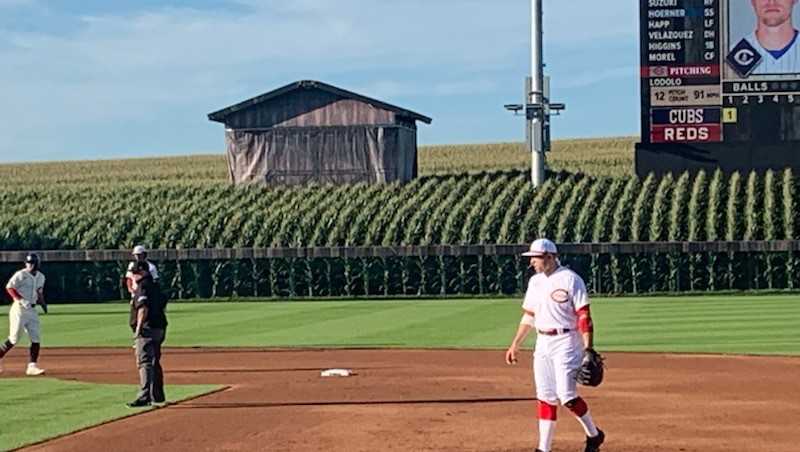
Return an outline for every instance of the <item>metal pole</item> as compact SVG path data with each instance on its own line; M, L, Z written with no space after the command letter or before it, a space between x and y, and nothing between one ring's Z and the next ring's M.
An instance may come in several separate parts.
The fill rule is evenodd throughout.
M526 148L530 153L533 147L532 139L533 140L532 126L532 122L527 118L524 122L525 136L525 144ZM531 102L532 81L531 76L525 77L525 82L523 96L523 111L525 111L525 104Z
M532 158L531 177L533 185L537 187L544 183L545 175L545 158L543 142L543 123L544 119L543 98L544 83L543 76L543 36L542 23L543 15L542 4L543 0L531 0L531 91L529 95L529 103L542 106L532 117L528 117L530 140L530 150Z
M543 95L545 102L543 109L544 114L543 117L543 153L545 156L551 151L550 128L550 119L551 121L550 112L550 102L551 98L550 91L550 77L544 74ZM545 166L546 168L546 161Z

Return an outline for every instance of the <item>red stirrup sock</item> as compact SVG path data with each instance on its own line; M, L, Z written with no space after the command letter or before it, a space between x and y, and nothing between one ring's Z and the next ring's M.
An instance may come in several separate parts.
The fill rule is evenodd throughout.
M579 397L569 402L567 406L573 413L578 421L582 426L588 437L593 437L597 435L598 431L593 421L591 414L589 413L588 406L582 398Z
M540 400L538 404L539 430L539 445L538 449L544 452L548 452L550 451L555 430L557 417L557 406L549 404Z

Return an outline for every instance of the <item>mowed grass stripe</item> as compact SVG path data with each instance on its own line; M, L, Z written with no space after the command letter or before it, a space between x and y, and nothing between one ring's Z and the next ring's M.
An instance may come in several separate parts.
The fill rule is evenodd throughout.
M748 323L752 325L761 324L767 324L771 325L792 323L790 318L771 315L762 317L758 316L751 316L744 314L740 318L729 316L722 318L713 318L713 312L709 312L705 317L698 317L686 318L679 316L662 316L638 317L633 319L617 320L612 318L608 321L616 327L645 328L656 327L660 325L665 325L671 328L686 329L693 329L711 327L718 325L732 325Z
M444 347L465 348L493 348L505 346L515 331L520 317L520 308L518 302L506 300L471 302L465 303L469 309L456 311L446 303L436 307L437 310L445 310L449 315L432 316L426 320L416 322L409 327L401 325L385 332L412 346L422 348ZM367 340L380 340L375 336L367 336Z
M365 304L343 305L339 303L276 303L237 303L240 309L235 311L226 310L224 304L218 307L216 317L209 319L199 319L181 312L182 305L176 305L178 309L170 308L171 330L170 336L178 342L190 342L198 337L203 337L204 345L227 346L245 346L265 342L271 346L292 345L310 345L319 338L302 344L295 343L307 336L308 331L313 331L312 337L317 338L327 329L334 328L335 339L343 333L332 326L344 319L350 319L349 327L362 316L376 316L376 310ZM381 312L403 308L399 306L384 306Z
M261 335L252 334L242 339L251 340L260 337L277 345L338 346L376 346L425 347L432 343L440 343L440 339L433 330L426 326L430 323L446 324L455 318L459 318L471 310L472 303L432 302L416 301L414 302L386 302L370 304L343 305L338 309L336 318L316 319L313 314L306 317L305 322L275 331L268 331ZM308 335L308 330L314 330L314 335ZM450 335L460 330L448 330Z
M218 346L411 347L504 348L515 332L520 316L520 298L495 299L390 301L378 300L307 302L258 302L172 303L169 307L170 324L167 346ZM593 298L597 348L611 351L677 351L800 354L800 345L793 319L800 317L800 297L795 295L743 296L705 297ZM53 306L54 315L42 316L45 346L127 346L131 342L127 322L127 304Z
M762 310L755 312L744 310L737 312L733 312L715 313L713 319L709 319L709 311L703 312L694 312L688 315L677 312L668 314L667 313L646 315L642 314L631 315L626 313L626 321L634 322L651 321L655 318L661 318L665 320L670 320L679 318L687 322L704 322L708 323L711 321L739 321L744 317L748 317L754 320L762 320L766 319L775 320L779 320L793 314L791 311L784 314L776 312L779 308L773 308L765 312Z
M605 299L595 305L598 328L596 341L610 351L659 351L782 354L800 354L800 338L793 332L793 319L800 317L800 297L792 295L758 297L748 296L735 297L731 296L686 297L647 299Z
M761 295L757 296L743 295L736 296L724 295L693 296L657 297L598 298L596 304L610 304L614 306L636 308L648 311L672 311L679 309L687 311L706 311L710 308L715 307L730 309L735 306L737 311L742 310L756 310L773 307L777 305L784 305L785 297L793 297L800 299L799 295ZM800 306L794 308L800 311Z

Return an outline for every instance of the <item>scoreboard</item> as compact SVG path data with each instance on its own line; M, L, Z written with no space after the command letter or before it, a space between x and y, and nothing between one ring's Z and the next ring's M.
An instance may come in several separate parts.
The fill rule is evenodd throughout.
M800 6L793 0L640 0L641 69L641 143L637 144L637 173L659 170L659 165L673 166L663 170L690 169L694 166L736 169L793 166L800 161L795 155L780 157L796 148L800 154L800 77ZM765 157L766 165L759 165L759 148L767 149ZM692 158L703 154L703 159Z

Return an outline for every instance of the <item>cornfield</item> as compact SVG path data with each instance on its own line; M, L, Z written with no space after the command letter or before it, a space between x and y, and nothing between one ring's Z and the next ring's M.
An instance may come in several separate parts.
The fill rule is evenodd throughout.
M0 182L9 185L33 185L44 186L72 184L118 184L128 182L159 181L165 182L186 181L209 183L227 182L227 169L224 155L218 154L175 157L19 164L0 165ZM497 144L474 144L439 146L420 146L418 159L420 176L517 170L526 172L530 167L530 156L522 143L501 143ZM547 157L549 168L553 171L565 171L596 176L625 176L633 174L633 149L635 137L620 138L559 140L553 142L553 150Z
M545 234L563 242L698 240L758 240L797 239L797 180L791 171L725 175L718 172L639 179L630 176L596 177L581 173L551 173L547 183L534 190L525 171L508 171L432 175L420 177L408 184L282 187L231 187L227 183L198 177L180 181L158 179L117 183L99 180L107 175L91 173L80 176L95 182L66 181L60 184L10 183L0 189L0 249L127 249L138 243L157 248L350 246L525 243ZM509 257L459 257L328 259L280 259L247 261L163 262L164 284L179 298L236 295L285 296L425 295L508 293L522 290L526 263ZM794 288L798 285L797 255L770 255L706 254L691 255L565 256L564 261L579 270L595 293L635 293L664 291L769 288ZM119 279L124 263L51 264L59 278L50 282L57 299L120 297ZM14 268L6 264L1 269L4 275Z

